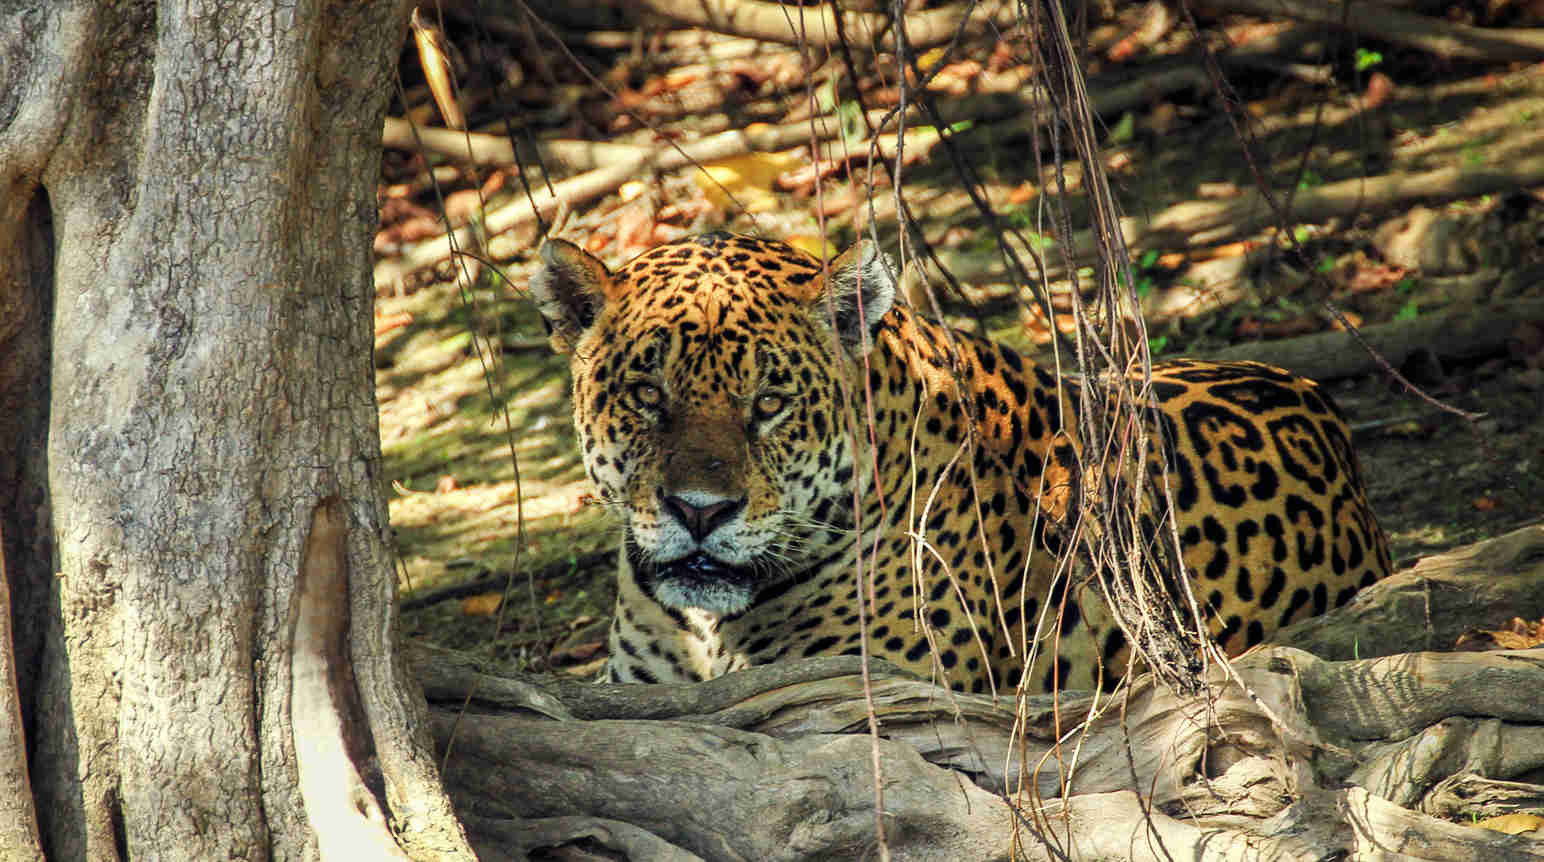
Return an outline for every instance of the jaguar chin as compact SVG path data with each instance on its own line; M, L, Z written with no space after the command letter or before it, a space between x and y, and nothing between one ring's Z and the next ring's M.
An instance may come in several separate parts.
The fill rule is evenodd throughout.
M701 551L664 563L653 562L633 541L628 541L626 550L628 562L642 591L664 606L678 610L697 609L721 617L732 617L744 613L754 602L759 580L751 567L726 564Z

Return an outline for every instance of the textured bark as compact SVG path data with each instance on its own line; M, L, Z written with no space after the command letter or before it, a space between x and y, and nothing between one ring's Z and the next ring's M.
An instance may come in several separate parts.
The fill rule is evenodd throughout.
M1332 662L1291 647L1269 646L1234 662L1242 688L1216 667L1212 693L1191 699L1142 679L1124 700L1078 695L1005 701L947 693L878 667L872 698L884 740L862 739L867 720L855 659L839 658L757 668L694 686L608 686L483 676L465 659L425 647L411 651L435 711L435 736L450 752L445 780L484 859L523 858L534 849L600 845L633 860L875 858L871 784L875 761L885 782L886 836L893 859L1325 859L1523 860L1544 855L1544 841L1441 821L1530 809L1544 793L1538 781L1544 766L1544 652L1409 653L1448 641L1461 630L1536 611L1544 597L1544 528L1534 527L1429 560L1366 591L1352 603L1284 636L1342 651L1339 633L1366 626L1361 656ZM1424 595L1424 613L1409 612L1415 595Z
M401 2L42 2L9 3L0 17L0 336L23 360L0 376L0 484L6 555L15 602L19 691L42 843L51 858L307 859L346 836L427 858L469 855L428 756L422 699L392 659L395 619L371 368L369 252L382 115L406 21Z

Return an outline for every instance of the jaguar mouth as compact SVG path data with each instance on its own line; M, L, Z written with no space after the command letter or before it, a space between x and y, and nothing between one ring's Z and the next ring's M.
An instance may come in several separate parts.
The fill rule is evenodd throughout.
M759 580L752 568L725 563L700 551L672 561L662 563L652 560L630 539L625 545L628 559L640 589L663 605L679 609L694 608L725 616L739 614L749 607L755 597Z
M676 578L684 580L705 582L736 579L736 567L724 563L705 553L697 552L681 559L655 566L655 573L657 578Z

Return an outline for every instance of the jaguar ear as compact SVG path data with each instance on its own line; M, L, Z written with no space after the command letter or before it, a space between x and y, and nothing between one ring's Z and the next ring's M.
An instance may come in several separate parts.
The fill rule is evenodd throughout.
M829 273L818 313L827 315L826 295L834 308L837 333L843 344L857 355L866 354L871 347L880 320L895 304L896 285L889 259L870 240L862 240L829 263Z
M559 239L548 239L543 242L539 252L541 266L529 281L530 293L548 328L554 350L566 353L598 316L612 287L612 276L603 263L572 243Z

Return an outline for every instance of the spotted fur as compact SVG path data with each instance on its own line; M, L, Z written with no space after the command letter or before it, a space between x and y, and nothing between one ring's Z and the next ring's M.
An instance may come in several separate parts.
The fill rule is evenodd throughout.
M710 233L654 249L612 272L567 242L549 241L531 288L561 350L572 352L574 415L588 477L625 523L608 676L626 682L700 680L787 657L858 653L866 625L869 652L966 691L1107 685L1120 670L1126 642L1099 599L1053 574L1076 458L1074 387L1009 348L937 325L898 303L885 258L863 243L828 266L781 242ZM1315 383L1263 364L1178 361L1156 367L1152 384L1165 432L1175 443L1169 479L1186 566L1225 650L1237 653L1282 626L1339 605L1390 570L1385 538L1368 507L1343 417ZM1027 669L1024 657L1038 639L1041 657ZM860 582L869 613L860 619Z

